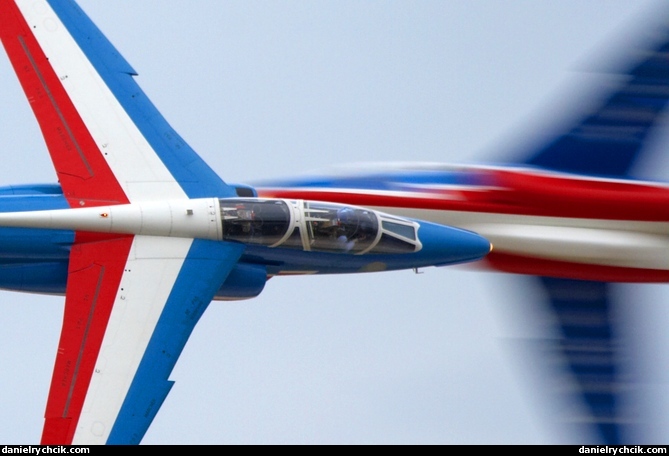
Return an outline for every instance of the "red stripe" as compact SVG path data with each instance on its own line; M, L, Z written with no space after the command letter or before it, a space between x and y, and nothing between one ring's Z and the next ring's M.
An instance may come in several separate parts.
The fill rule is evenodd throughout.
M45 422L42 438L42 444L71 444L93 373L133 240L132 235L102 242L83 243L73 246L70 257L63 323L45 415Z
M493 251L483 260L477 264L503 272L530 275L593 281L628 283L664 283L669 282L669 271L665 270L644 269L584 264L549 260L497 252Z
M70 257L63 323L45 415L45 423L42 438L42 444L71 444L87 392L132 243L132 236L115 237L77 233ZM128 199L92 137L16 4L13 0L0 0L0 37L39 124L65 196L71 207L129 203Z
M128 199L113 174L44 53L13 0L0 0L0 37L40 126L60 182L68 201L72 207L127 203Z
M521 212L530 215L546 215L558 217L588 218L618 220L657 221L669 221L669 190L667 186L644 183L570 177L516 170L496 170L493 175L496 183L506 194L506 200L494 201L497 205L511 204L521 208ZM497 191L496 197L504 196Z

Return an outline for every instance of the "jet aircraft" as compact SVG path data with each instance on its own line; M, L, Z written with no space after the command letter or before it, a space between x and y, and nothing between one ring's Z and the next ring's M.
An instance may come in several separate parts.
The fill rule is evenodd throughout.
M193 2L187 13L180 3L118 0L112 3L79 0L140 75L138 81L173 125L225 177L241 181L293 175L300 170L356 161L408 160L463 162L485 159L499 160L506 133L527 135L537 131L535 117L564 111L564 104L589 97L598 78L572 70L599 68L600 56L624 56L640 32L625 26L653 2L537 2L435 2L379 4L372 2L334 2L321 6L296 3L273 4ZM582 442L585 438L564 435L542 421L553 400L540 394L549 377L528 383L542 364L529 350L518 350L515 338L537 309L523 301L534 294L526 276L428 269L417 275L407 272L367 275L298 277L272 281L255 300L212 304L196 328L173 374L176 383L143 442L205 443L380 442L507 443ZM8 413L0 430L0 440L32 442L40 431L50 375L59 329L63 298L3 292L3 329L1 357L4 366L22 366L0 376L4 390L23 393L4 397L3 407ZM41 135L7 60L0 59L3 147L15 153L3 154L2 182L56 182L46 157ZM645 311L666 309L666 299L645 295L628 315L636 320ZM642 353L661 367L666 364L659 327L656 338ZM644 335L667 319L660 314L644 320ZM228 149L247 160L225 160ZM643 285L635 291L660 290L665 286ZM288 293L319 298L285 300ZM658 435L663 435L662 416L658 412Z
M498 164L452 165L435 163L359 164L291 179L269 181L257 185L262 196L316 199L371 207L398 215L416 217L477 231L490 239L497 249L475 265L479 268L537 277L536 284L546 295L559 332L549 357L567 364L575 385L571 388L558 381L557 394L564 399L575 389L583 407L566 414L565 419L574 426L593 426L602 444L638 443L643 431L638 416L627 408L635 378L624 361L632 351L617 330L614 284L622 283L669 283L669 238L666 231L669 226L669 184L634 176L641 158L652 149L651 144L663 124L669 93L669 30L656 24L641 43L629 50L623 71L607 68L612 78L601 85L597 98L582 102L577 119L564 123L544 138L514 151L514 157L498 159Z
M356 206L314 201L259 198L251 186L224 183L169 125L135 81L136 72L73 0L0 0L0 39L35 115L58 178L58 183L11 185L0 188L1 289L65 296L62 324L46 406L41 444L139 444L173 386L171 373L187 341L211 301L247 300L261 294L267 280L280 275L336 274L387 271L449 265L478 260L490 252L490 242L473 232L386 214Z

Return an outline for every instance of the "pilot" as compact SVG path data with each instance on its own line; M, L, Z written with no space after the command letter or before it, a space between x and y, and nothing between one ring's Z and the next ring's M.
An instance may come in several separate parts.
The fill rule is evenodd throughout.
M355 245L356 241L355 239L351 239L347 238L348 237L344 235L340 235L337 239L337 243L341 250L348 252L352 250Z
M347 207L337 210L337 220L338 230L340 234L337 239L338 246L345 251L351 251L354 247L358 238L359 218L356 210L352 208Z

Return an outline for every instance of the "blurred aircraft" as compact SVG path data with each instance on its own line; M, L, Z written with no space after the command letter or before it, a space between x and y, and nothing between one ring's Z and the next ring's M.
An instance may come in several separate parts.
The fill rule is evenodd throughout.
M167 123L132 78L137 74L73 0L0 0L0 37L39 124L60 183L0 187L0 288L23 292L65 295L65 307L60 339L45 414L42 444L140 443L173 385L169 376L190 335L210 301L247 299L260 295L268 278L281 275L355 273L449 265L480 259L490 251L490 242L475 233L353 206L301 200L259 199L251 186L225 184Z
M536 276L547 297L562 334L553 347L552 359L564 358L576 383L578 397L588 406L568 417L569 423L581 426L594 425L603 444L631 443L639 440L638 419L622 406L631 384L622 359L627 351L616 334L612 301L614 283L669 283L669 184L636 179L631 175L635 165L648 149L648 139L661 120L669 97L669 35L664 28L634 53L608 93L576 122L546 141L525 151L517 151L515 158L501 164L469 166L428 163L356 164L333 171L257 183L260 196L310 199L366 206L403 216L420 218L475 231L491 240L496 249L475 266L503 272ZM567 396L565 384L561 382L555 393Z

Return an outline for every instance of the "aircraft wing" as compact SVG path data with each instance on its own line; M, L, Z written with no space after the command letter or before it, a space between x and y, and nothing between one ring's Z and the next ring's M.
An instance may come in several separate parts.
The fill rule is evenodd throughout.
M622 80L609 96L594 105L587 115L554 139L538 149L521 156L520 162L556 171L589 175L625 178L643 151L648 135L660 119L669 100L669 40L666 29L657 34L660 39L651 45L636 48L631 58L635 60L621 76Z
M542 277L541 281L556 320L562 332L562 337L547 349L547 360L563 359L572 375L577 394L586 406L582 410L569 412L561 418L571 426L583 427L592 425L603 442L616 445L629 441L633 420L622 406L623 372L624 357L620 345L620 339L616 336L613 306L611 300L611 290L615 285L610 283ZM555 384L557 394L568 396L573 389L566 387L570 380L558 378Z
M63 325L46 410L42 444L136 444L140 442L172 386L168 378L192 330L244 250L242 245L203 240L135 236L97 242L81 243L73 247L70 259Z
M234 190L223 182L168 124L133 79L137 74L73 0L10 1L2 0L2 41L38 120L61 185L71 206L96 205L172 197L235 196Z
M97 235L77 231L70 257L63 324L46 410L43 443L139 443L170 389L169 375L197 321L240 257L242 245L182 238L156 238L148 236ZM170 198L223 197L235 194L171 128L134 81L135 72L72 0L0 0L0 37L38 121L64 193L71 207L93 206Z
M636 48L631 58L635 60L620 76L619 86L595 105L581 120L534 152L527 154L528 158L520 162L549 170L595 176L628 178L635 164L645 151L646 140L663 116L669 99L669 37L666 29L655 34L656 41L651 45ZM567 422L574 425L592 424L605 444L620 444L634 438L636 417L631 417L621 406L625 401L624 393L629 393L631 385L623 379L630 377L625 368L623 342L616 335L615 311L613 302L615 285L610 283L540 277L539 281L562 334L562 338L556 342L557 355L563 359L577 386L575 393L585 404L584 415L565 417Z

